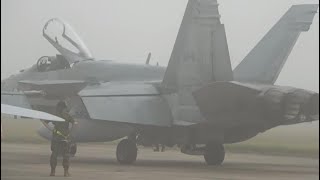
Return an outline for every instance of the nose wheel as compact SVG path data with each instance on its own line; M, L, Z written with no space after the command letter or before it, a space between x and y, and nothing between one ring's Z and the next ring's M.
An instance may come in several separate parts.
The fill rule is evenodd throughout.
M210 143L206 145L206 149L205 151L204 158L207 164L209 165L213 165L217 166L222 164L224 160L225 156L225 152L224 147L222 144Z
M135 162L137 157L137 150L138 150L135 142L131 140L127 139L122 139L124 140L121 140L117 147L116 154L117 159L120 164L131 164Z

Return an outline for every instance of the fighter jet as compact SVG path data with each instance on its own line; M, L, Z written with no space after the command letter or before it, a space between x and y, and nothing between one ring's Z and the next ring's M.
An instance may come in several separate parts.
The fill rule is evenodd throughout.
M274 84L301 32L308 31L318 8L317 4L297 5L292 6L234 70L232 70L224 24L220 20L217 0L189 0L167 68L159 66L130 64L123 64L112 61L95 59L76 33L72 30L71 26L59 19L51 19L44 26L43 35L59 53L55 56L43 56L31 67L2 81L1 88L2 103L42 111L54 114L58 101L67 101L71 114L79 123L72 135L75 142L104 142L122 139L117 147L116 156L119 163L130 164L136 161L138 145L146 146L163 145L170 147L177 145L183 153L193 155L203 155L207 165L219 165L223 163L225 155L224 144L240 142L247 140L262 132L278 126L319 120L319 93L292 87L279 86ZM41 136L50 139L52 134L44 128L38 131Z

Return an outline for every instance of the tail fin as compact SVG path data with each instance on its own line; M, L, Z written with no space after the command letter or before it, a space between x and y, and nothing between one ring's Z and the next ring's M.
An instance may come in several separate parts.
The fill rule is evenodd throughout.
M310 4L306 5L295 5L290 8L287 12L267 34L263 38L244 59L235 69L233 72L235 80L239 81L248 82L253 82L269 84L274 84L278 77L301 32L304 31L308 31L318 8L318 5L314 4Z
M220 23L220 13L219 15L217 0L189 0L182 22L170 59L162 84L164 88L176 91L180 88L188 86L198 87L211 81L215 81L232 80L232 71L224 26L224 25Z

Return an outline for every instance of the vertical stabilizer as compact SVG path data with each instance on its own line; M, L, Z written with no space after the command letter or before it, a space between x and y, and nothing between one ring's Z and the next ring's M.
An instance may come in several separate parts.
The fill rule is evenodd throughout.
M270 84L274 84L278 77L284 65L296 42L301 32L308 31L318 8L318 5L314 4L309 4L307 5L295 5L290 8L287 12L267 34L263 38L252 50L244 59L235 69L233 73L235 80L245 82L250 82Z
M191 93L211 82L218 81L229 81L233 79L232 71L226 37L224 26L220 21L220 13L219 15L217 0L189 0L187 6L177 37L171 56L162 84L163 93L169 94L166 97L171 108L174 121L173 124L178 125L188 125L205 121Z
M199 87L211 81L219 81L232 80L232 71L224 26L224 25L220 23L220 15L218 9L218 5L216 0L189 0L182 22L171 56L164 78L162 85L165 88L177 91L182 88L189 87Z

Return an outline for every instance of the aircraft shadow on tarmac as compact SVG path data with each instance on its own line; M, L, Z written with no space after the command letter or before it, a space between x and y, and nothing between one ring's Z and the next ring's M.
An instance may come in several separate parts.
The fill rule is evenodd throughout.
M222 166L208 166L205 162L200 160L199 161L173 160L166 159L164 160L156 160L148 159L138 160L132 165L120 165L116 159L110 158L96 158L83 157L79 158L75 158L71 161L76 164L81 163L79 164L96 165L114 166L125 167L123 168L130 167L138 167L149 168L147 167L154 168L174 168L186 170L189 169L196 170L194 169L203 170L207 170L232 171L270 171L268 172L286 171L289 173L295 173L295 170L289 170L288 167L292 169L305 169L305 173L312 172L307 170L305 165L289 164L282 164L258 162L231 162L227 160Z

